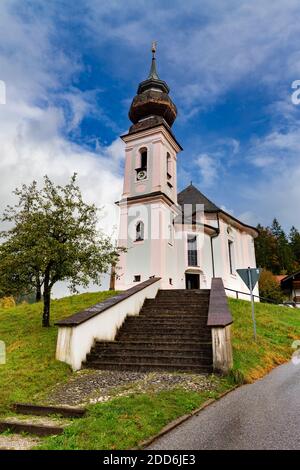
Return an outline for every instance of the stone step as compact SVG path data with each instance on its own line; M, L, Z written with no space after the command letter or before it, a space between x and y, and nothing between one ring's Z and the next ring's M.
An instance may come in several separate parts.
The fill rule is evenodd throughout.
M210 289L196 289L192 290L182 289L160 289L157 294L157 296L167 295L171 295L188 296L210 295Z
M159 341L155 340L154 342L150 341L123 341L101 342L96 342L94 347L92 348L93 350L114 349L124 348L125 349L133 350L137 349L154 350L160 349L165 350L171 350L178 351L185 350L189 351L200 350L210 350L212 346L211 337L209 341L201 341L179 342Z
M154 371L170 371L202 373L212 373L212 366L204 366L192 364L179 364L174 361L172 365L162 363L158 364L154 364L148 363L147 364L141 363L137 364L123 361L120 365L113 362L100 360L99 362L87 363L83 364L85 368L93 369L106 370L131 370L143 372Z
M80 418L84 416L86 412L86 410L82 408L71 407L51 406L47 406L31 404L23 403L16 403L11 407L16 413L25 415L44 416L55 415L62 416L68 418Z
M171 294L159 293L155 297L151 297L150 300L166 300L175 299L179 301L194 301L198 302L202 300L206 300L210 298L210 295L205 293L193 294L191 295L183 294L169 293Z
M156 306L148 307L146 306L141 309L139 316L145 313L145 314L164 315L171 315L179 317L203 317L207 318L208 314L207 309L197 308L193 309L187 308L171 308L167 306L162 306L158 305Z
M178 301L179 304L195 304L208 303L210 298L209 296L189 296L191 297L185 296L180 296L172 295L174 296L169 295L171 296L158 296L154 298L149 298L144 301L146 301L167 302L174 302Z
M122 328L146 328L144 329L151 328L176 328L182 331L187 328L192 329L197 328L203 328L207 329L206 322L196 321L191 322L171 320L154 319L150 319L146 318L142 318L137 321L133 322L126 322L126 326L125 323Z
M118 336L117 340L124 341L135 341L138 337L140 341L147 342L159 342L164 341L170 343L176 343L180 341L184 341L189 344L191 341L211 341L211 335L202 335L194 334L186 335L177 333L165 335L163 334L159 335L155 335L151 334L147 335L141 333L137 335L138 334L134 334L124 333Z
M179 304L189 303L193 304L205 303L209 302L210 297L206 295L198 296L183 296L169 295L167 296L158 296L154 298L149 298L145 300L160 302L173 302L178 301Z
M149 332L155 334L177 333L178 331L181 335L183 333L187 335L192 334L197 334L201 335L203 333L211 333L210 329L204 325L199 325L195 326L187 324L182 326L174 324L170 324L162 326L158 324L152 323L144 324L140 325L136 323L129 324L125 322L119 331L119 334L127 332L134 333L145 333Z
M144 304L141 311L147 310L148 311L157 311L162 313L165 311L173 312L175 314L185 314L196 315L198 314L207 315L208 310L208 306L199 305L190 306L185 304L181 305L174 303L175 304L159 303L153 304Z
M128 316L125 320L129 320L137 318L144 318L151 319L149 318L167 320L190 321L199 320L203 321L207 321L207 315L201 312L185 313L183 314L172 311L168 311L162 312L151 309L142 309L139 315L135 316Z
M197 356L211 354L212 350L211 343L206 343L192 347L192 348L187 345L177 348L175 343L171 343L163 346L150 344L151 345L141 345L128 347L127 344L115 342L117 344L110 347L101 347L101 345L97 345L92 348L90 354L122 354L124 350L126 354L141 354L144 352L147 354L153 354L157 356L160 354L172 355L181 354L189 354Z
M154 357L175 357L173 356L182 357L198 357L196 358L205 357L212 357L212 348L200 348L192 350L190 349L178 349L174 348L165 349L161 348L154 348L150 349L144 348L128 348L124 347L116 348L110 348L112 349L104 348L92 349L90 353L87 356L88 359L99 355L104 356L115 356L122 357L125 355L129 357L134 356L145 356L151 355Z
M153 299L145 299L144 304L145 305L166 305L183 306L192 307L205 306L209 305L209 300L207 299L200 300L196 299L178 299L174 298L166 299L159 298L155 298Z
M198 363L202 363L202 361L207 361L210 365L212 362L212 351L187 351L183 350L181 351L159 350L129 350L111 350L93 351L87 355L86 360L88 362L92 362L96 360L101 360L103 359L118 362L123 359L127 360L131 362L134 358L152 358L155 363L157 363L157 360L161 362L169 362L173 363L175 359L179 361L183 358L190 359L192 363L195 359Z
M201 315L187 316L185 317L181 315L180 316L176 315L165 315L167 316L162 315L147 313L143 313L135 317L127 317L125 322L129 324L138 323L136 324L145 323L169 323L180 324L185 325L193 323L198 325L199 323L203 324L207 324L207 316L199 316Z
M24 420L13 418L6 418L0 421L0 432L8 431L19 434L20 433L25 433L38 436L46 436L57 435L61 434L64 430L65 426L56 424L55 422L51 423L39 423L32 420Z
M144 314L139 316L140 320L137 320L136 324L139 325L142 323L147 322L152 325L157 323L179 325L196 325L203 326L207 327L207 318L187 317L186 318L182 317L178 317L170 315L163 316L159 315ZM132 320L131 323L135 323Z
M148 364L156 364L160 365L161 363L171 365L173 365L174 361L174 356L155 356L150 354L146 355L136 355L138 354L128 356L125 358L119 355L114 355L108 354L106 355L96 355L88 358L88 363L90 364L100 362L98 361L104 362L109 361L118 364L123 364L124 360L133 364L141 364L139 363ZM212 357L208 356L202 357L198 357L178 355L176 358L176 363L179 364L183 363L186 364L190 364L210 366L212 363Z
M179 334L188 337L191 335L197 335L197 338L200 339L202 335L207 335L211 336L211 332L210 328L205 325L198 325L198 327L192 326L190 329L188 324L183 327L177 326L176 324L167 326L155 326L155 324L150 324L145 326L136 324L136 323L129 325L125 323L120 329L117 334L116 340L121 334L125 333L127 334L129 333L138 335L137 338L135 339L141 339L138 336L142 335L148 335L152 333L152 336L168 335Z

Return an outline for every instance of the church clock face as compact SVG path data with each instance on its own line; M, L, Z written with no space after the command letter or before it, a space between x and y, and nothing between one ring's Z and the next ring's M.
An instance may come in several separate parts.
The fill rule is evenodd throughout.
M140 170L139 172L138 170L137 176L137 180L140 181L145 180L147 176L147 174L145 170Z

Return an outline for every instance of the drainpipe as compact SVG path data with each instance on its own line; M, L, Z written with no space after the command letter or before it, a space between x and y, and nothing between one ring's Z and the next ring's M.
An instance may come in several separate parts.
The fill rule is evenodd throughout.
M211 245L211 250L212 262L213 278L215 278L215 265L214 254L213 243L213 239L219 236L220 232L219 216L217 212L217 218L218 228L214 230L216 231L214 235L211 235L210 239Z

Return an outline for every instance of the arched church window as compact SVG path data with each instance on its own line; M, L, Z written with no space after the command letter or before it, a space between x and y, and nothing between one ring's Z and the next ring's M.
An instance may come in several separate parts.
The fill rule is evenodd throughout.
M193 234L188 234L187 239L188 259L188 266L198 266L198 261L197 242L197 236Z
M139 155L138 168L136 168L136 180L139 181L145 180L147 177L147 149L144 147L139 150Z
M144 239L144 223L141 221L139 221L136 226L136 241L143 241Z
M147 169L147 150L146 148L142 148L141 150L140 148L140 169L146 171Z

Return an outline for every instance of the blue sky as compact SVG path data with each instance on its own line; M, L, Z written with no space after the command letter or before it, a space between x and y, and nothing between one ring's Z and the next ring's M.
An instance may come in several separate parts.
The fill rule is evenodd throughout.
M150 65L152 39L158 42L157 62L159 75L170 85L170 93L178 108L178 116L173 129L184 150L178 158L178 185L180 190L191 181L216 203L251 224L270 224L275 215L287 229L293 224L300 228L299 200L300 196L300 150L299 127L300 108L291 102L292 82L300 78L300 39L299 2L292 0L257 1L227 0L146 1L54 0L47 2L36 0L2 0L0 4L0 79L6 83L7 103L0 106L0 206L10 202L11 192L16 185L40 178L46 173L60 183L77 170L85 196L99 205L112 202L118 198L122 188L123 146L118 136L129 128L128 109L139 82L146 78Z

